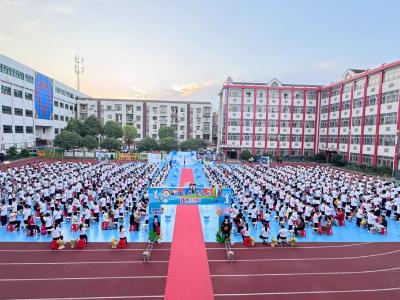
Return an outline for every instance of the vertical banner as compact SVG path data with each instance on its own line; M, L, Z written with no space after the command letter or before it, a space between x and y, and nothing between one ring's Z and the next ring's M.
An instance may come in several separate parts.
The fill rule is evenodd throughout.
M36 114L38 119L51 120L53 111L53 80L45 75L36 72L35 77L35 108Z

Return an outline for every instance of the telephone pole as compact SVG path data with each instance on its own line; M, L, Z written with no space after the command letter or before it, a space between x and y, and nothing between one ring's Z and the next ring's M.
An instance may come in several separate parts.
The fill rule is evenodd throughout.
M80 90L80 75L84 73L84 58L79 56L79 52L78 54L75 54L75 72L77 76L77 89Z

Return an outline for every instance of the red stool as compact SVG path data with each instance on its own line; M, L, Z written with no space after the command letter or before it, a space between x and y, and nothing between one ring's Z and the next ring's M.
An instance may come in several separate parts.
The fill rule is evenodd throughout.
M43 224L41 227L41 231L40 231L42 235L47 235L47 231L45 226Z
M328 235L332 235L332 233L333 233L331 228L329 228L325 230L325 234Z
M101 229L103 230L107 230L109 226L108 223L108 222L103 221L101 224Z
M129 231L136 231L137 229L136 225L131 225L130 224Z
M127 244L126 239L120 239L118 243L118 249L123 249L127 247Z
M245 237L243 241L243 245L247 246L249 246L247 247L252 246L252 242L250 237Z
M80 229L79 228L78 224L71 224L71 226L70 231L72 232L76 232Z
M15 227L13 224L7 224L6 229L6 231L10 231L11 232L15 231L16 228Z
M50 246L51 250L58 250L58 244L56 240L52 240Z
M82 248L86 247L86 243L84 239L79 239L77 242L77 248L80 249L84 249Z
M303 230L301 230L298 232L301 237L306 237L306 232L303 228Z
M338 225L341 226L345 226L345 220L339 220L339 221Z
M381 229L380 233L384 235L385 234L387 234L387 228L381 228Z

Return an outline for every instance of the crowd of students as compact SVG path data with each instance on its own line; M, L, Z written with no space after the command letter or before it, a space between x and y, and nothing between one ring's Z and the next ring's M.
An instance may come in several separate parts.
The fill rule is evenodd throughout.
M52 163L42 162L17 168L13 168L0 172L0 203L1 226L6 226L9 231L26 229L28 235L33 236L40 233L51 235L54 240L63 239L63 230L70 230L79 232L79 237L87 242L87 231L93 226L99 226L103 229L118 229L120 239L126 239L125 219L129 218L130 229L137 230L147 214L148 195L147 188L159 174L158 164L147 164L141 163L119 164L105 161L96 163L88 162L60 163Z
M279 223L280 229L276 236L277 239L286 240L289 235L305 234L305 229L307 225L321 234L332 234L332 226L337 225L344 226L345 221L354 221L358 227L365 227L370 233L387 233L387 218L400 219L400 188L393 183L381 178L364 176L326 167L281 166L272 168L262 165L219 165L209 164L204 168L211 185L219 184L232 188L234 193L231 216L237 231L241 233L244 239L250 236L249 225L256 227L258 222L262 224L259 238L265 243L270 236L270 221L276 219Z

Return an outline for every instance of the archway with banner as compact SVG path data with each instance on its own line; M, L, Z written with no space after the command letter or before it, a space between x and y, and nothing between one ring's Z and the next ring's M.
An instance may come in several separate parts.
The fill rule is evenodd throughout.
M159 221L161 220L162 208L163 205L216 205L216 213L219 217L219 226L221 225L226 215L230 217L231 209L230 205L232 196L232 189L216 186L212 188L196 188L196 189L188 187L152 187L148 189L149 201L149 241L157 241L159 237L157 233L154 231L153 224L156 215Z

